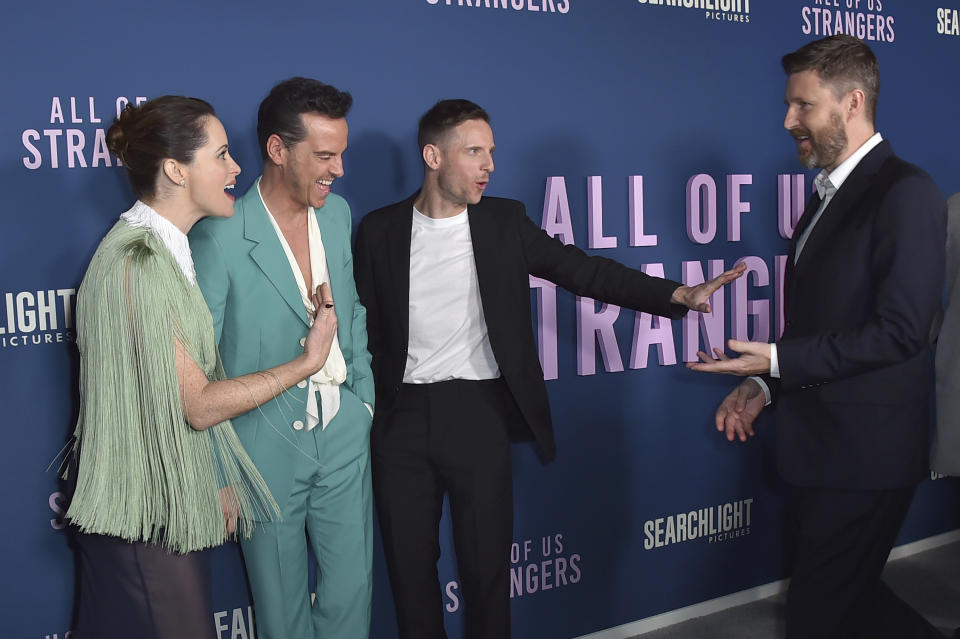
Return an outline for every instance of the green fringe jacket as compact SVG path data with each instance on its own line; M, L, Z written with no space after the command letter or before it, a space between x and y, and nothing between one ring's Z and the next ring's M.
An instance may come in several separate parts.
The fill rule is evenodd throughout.
M146 228L134 227L120 219L106 235L94 255L79 290L77 306L77 342L81 357L79 417L75 432L79 454L77 486L66 516L83 532L115 536L131 541L156 542L175 552L184 553L221 544L228 539L219 494L221 487L231 486L239 506L238 534L249 536L256 522L279 517L279 510L257 470L240 443L228 420L203 431L193 430L185 420L176 368L176 339L213 381L226 378L217 350L210 315L198 286L189 284L169 249Z

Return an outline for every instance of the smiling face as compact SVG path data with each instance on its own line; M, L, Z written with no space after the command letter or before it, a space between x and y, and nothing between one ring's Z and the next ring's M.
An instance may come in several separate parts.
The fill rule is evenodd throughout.
M785 99L788 108L783 125L795 139L799 162L806 168L821 168L832 171L851 154L846 122L842 115L847 97L837 98L830 86L822 82L817 71L808 70L792 74L788 77Z
M479 202L494 170L493 153L495 149L492 130L486 120L474 119L463 122L450 131L438 145L437 183L439 194L448 203L462 208Z
M185 185L188 195L196 208L203 214L221 217L229 217L233 215L234 196L229 191L233 189L236 183L236 177L242 170L229 154L227 138L223 125L216 117L209 116L205 118L204 128L206 143L195 151L193 160L185 168Z
M307 134L303 140L285 148L281 158L283 184L286 195L300 206L322 207L331 190L332 181L344 174L343 167L343 154L347 148L348 128L345 118L333 119L317 113L303 113L300 117Z

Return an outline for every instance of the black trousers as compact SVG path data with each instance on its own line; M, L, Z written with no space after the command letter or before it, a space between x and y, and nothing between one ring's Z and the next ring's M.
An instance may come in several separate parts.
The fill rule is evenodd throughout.
M75 537L80 556L80 574L77 628L71 637L79 639L214 639L215 631L210 595L210 571L208 553L173 554L158 545L126 541L115 537L77 533Z
M793 488L789 506L790 526L796 545L796 558L787 597L787 639L885 639L943 638L942 634L902 600L881 581L881 574L912 500L914 487L885 491L849 491L829 489Z
M371 444L374 492L401 639L446 639L441 590L436 566L440 555L438 532L444 494L448 495L468 639L507 639L510 635L509 592L509 556L513 524L512 473L508 429L522 423L520 412L503 380L456 380L420 385L403 384L395 407L372 429Z

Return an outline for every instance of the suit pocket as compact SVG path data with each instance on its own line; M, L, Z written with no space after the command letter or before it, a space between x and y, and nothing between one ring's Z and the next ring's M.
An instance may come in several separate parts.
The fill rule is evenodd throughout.
M341 404L353 403L354 407L367 431L369 431L372 424L373 417L370 410L367 406L353 391L348 385L344 384L341 387Z

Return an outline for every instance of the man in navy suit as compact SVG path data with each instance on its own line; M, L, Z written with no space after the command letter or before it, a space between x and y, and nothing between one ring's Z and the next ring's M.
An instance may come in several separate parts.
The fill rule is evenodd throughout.
M767 403L774 406L778 471L789 487L790 530L797 551L787 601L787 639L822 639L936 637L942 636L882 583L881 572L910 505L916 485L927 476L933 328L938 317L944 276L945 202L931 178L920 169L899 159L874 127L879 79L877 59L866 44L846 34L814 41L781 59L787 76L785 127L795 140L799 161L807 168L820 168L814 193L793 233L784 279L784 332L776 344L730 341L729 346L741 356L729 359L717 348L718 362L701 352L702 363L688 365L695 370L751 375L726 397L716 412L716 427L730 439L744 441L754 434L753 421Z
M709 312L708 297L722 285L744 273L742 264L703 284L692 287L650 276L603 257L590 256L549 236L528 218L520 201L483 196L494 168L494 142L487 112L468 100L441 100L420 120L419 141L424 168L423 188L406 200L369 213L360 223L355 254L356 287L365 308L377 403L371 439L374 491L401 639L445 639L441 593L436 564L440 555L438 530L444 494L448 494L464 604L467 639L509 639L509 549L512 539L513 507L510 441L534 439L546 461L555 457L555 445L545 384L531 328L529 274L548 279L582 295L663 316L680 317L689 308Z

